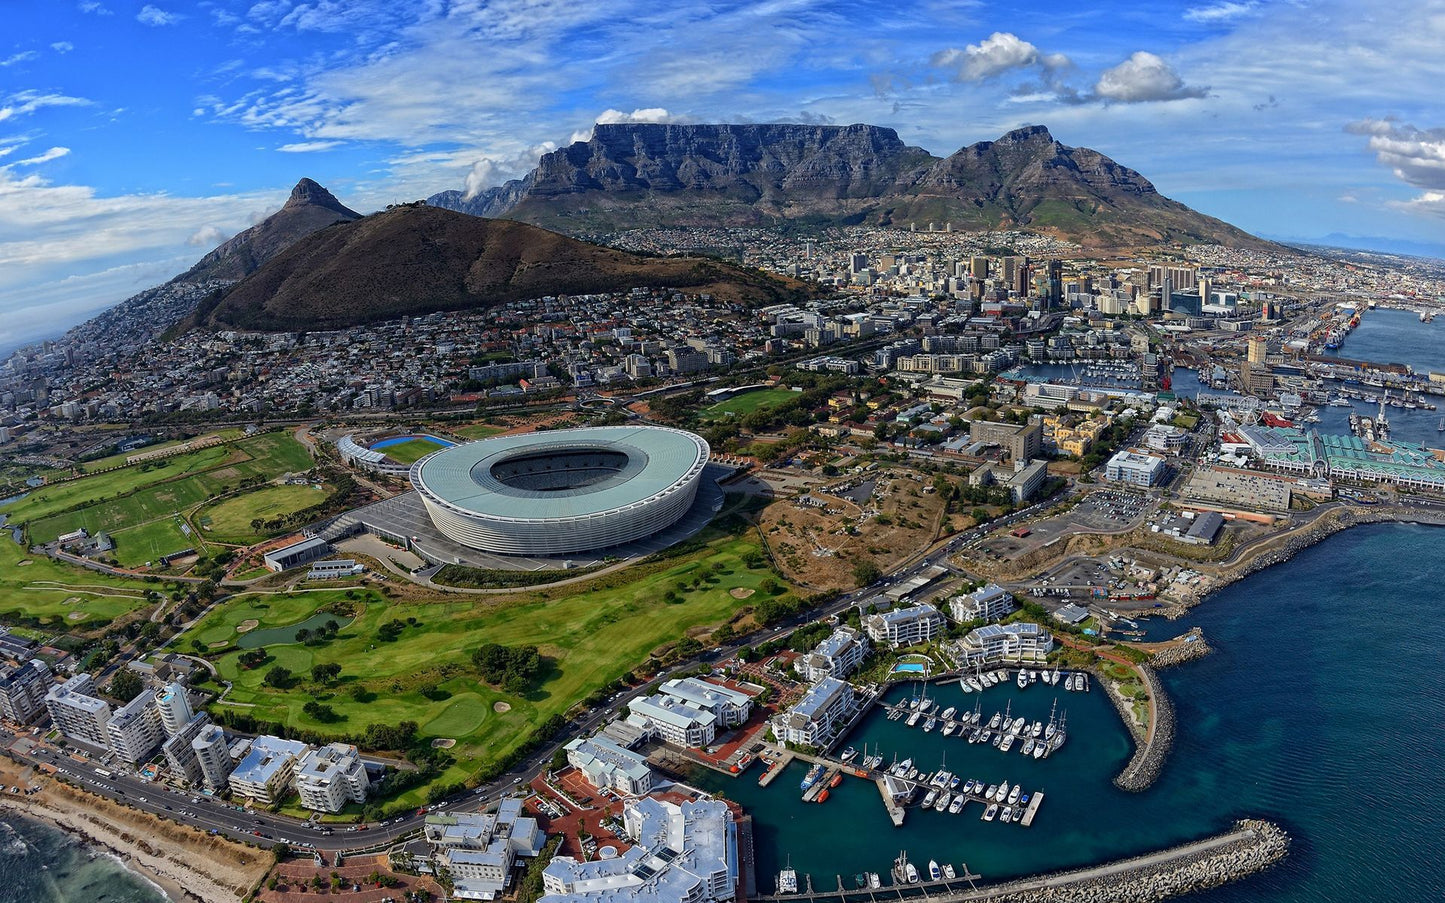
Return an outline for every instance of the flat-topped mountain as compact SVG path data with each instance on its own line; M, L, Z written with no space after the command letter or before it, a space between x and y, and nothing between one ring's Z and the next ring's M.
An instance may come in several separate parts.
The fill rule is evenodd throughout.
M769 303L804 298L806 287L710 259L646 257L577 240L521 222L478 218L418 203L404 205L321 230L296 241L234 286L209 298L185 324L273 331L334 329L431 312L483 308L509 301L553 295L623 291L637 287L670 287L736 301Z
M1167 242L1266 245L1262 240L1160 195L1147 178L1097 152L1060 144L1042 125L1017 129L995 141L973 144L943 159L904 143L893 130L874 126L599 124L589 139L544 155L530 174L467 199L456 191L430 197L432 205L526 221L573 233L665 226L767 225L785 221L807 224L952 225L956 229L1027 229L1051 234L1092 247L1122 247Z
M203 283L214 280L240 280L300 239L335 223L356 220L362 215L345 206L326 189L309 178L302 178L293 189L290 196L281 209L256 225L237 234L204 256L188 271L175 278L173 282Z

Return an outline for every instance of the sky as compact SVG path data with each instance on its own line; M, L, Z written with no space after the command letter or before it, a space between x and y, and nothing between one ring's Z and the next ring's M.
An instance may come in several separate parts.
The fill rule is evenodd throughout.
M312 177L361 213L453 188L477 191L528 171L541 153L586 137L598 121L870 123L895 128L903 139L941 155L1025 124L1045 124L1062 143L1093 148L1144 174L1166 195L1261 235L1300 241L1343 235L1445 245L1445 0L1082 0L890 0L886 3L839 0L410 0L5 0L0 35L0 349L52 334L185 269L215 244L278 209L299 177Z

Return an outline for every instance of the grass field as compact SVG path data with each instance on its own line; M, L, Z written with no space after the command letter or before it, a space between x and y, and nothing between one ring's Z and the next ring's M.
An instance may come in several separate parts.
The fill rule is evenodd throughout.
M9 614L38 618L55 626L71 629L101 626L150 604L144 596L148 589L165 590L165 584L147 584L137 580L118 578L83 570L53 561L43 556L33 556L5 536L0 538L0 619Z
M409 440L385 447L382 451L393 460L402 464L410 464L431 453L439 450L445 446L426 438L416 437Z
M449 431L460 436L474 440L487 438L505 431L505 428L485 423L477 423Z
M257 518L269 519L307 508L325 501L332 493L328 488L318 489L312 484L300 485L268 485L224 500L203 510L200 517L207 520L203 524L203 533L208 539L245 544L253 543L263 537L251 529L251 522Z
M27 523L32 543L44 543L82 527L92 534L101 530L115 533L174 516L235 487L243 479L254 477L270 479L285 473L306 470L312 465L308 452L286 431L248 438L229 446L216 447L42 488L3 510L12 523Z
M125 464L127 458L133 455L152 452L180 445L189 440L174 440L154 444L128 452L115 454L107 457L85 462L80 469L86 473L92 473L109 468ZM236 439L242 435L242 429L232 427L204 433L200 438L211 436L218 436L223 439Z
M197 539L183 532L179 519L175 517L165 517L146 523L115 532L111 535L116 547L113 555L124 567L135 567L151 562L158 564L161 556L197 547Z
M756 589L769 572L746 568L742 557L758 548L750 540L721 535L700 550L674 560L644 564L581 584L552 590L526 591L492 601L397 602L361 590L357 618L326 645L277 644L266 647L274 660L255 670L241 670L236 649L211 648L237 639L236 627L251 618L264 627L297 624L323 605L345 597L342 589L276 596L242 595L212 614L180 640L189 649L193 639L214 658L223 678L236 684L228 700L255 706L245 710L256 717L323 732L359 733L371 722L417 721L424 735L457 738L456 764L441 777L444 782L464 781L483 764L511 752L533 729L644 662L658 646L680 639L692 627L723 622L742 604L728 593L736 587ZM478 681L468 656L481 642L538 646L550 666L539 687L521 696L500 692ZM306 680L285 691L264 685L264 673L277 664L306 676L314 663L338 662L344 671L336 689L311 686ZM332 725L320 724L303 713L302 706L312 698L332 707L344 720ZM381 642L377 628L393 619L416 618L393 643ZM668 590L697 578L700 586L681 593L675 605L664 600ZM410 804L424 800L424 787L401 798ZM351 695L356 686L364 690L362 703ZM509 712L496 712L498 701L512 706Z
M717 419L729 415L740 417L760 409L774 406L797 397L798 394L787 389L755 389L709 407L703 413L704 419Z

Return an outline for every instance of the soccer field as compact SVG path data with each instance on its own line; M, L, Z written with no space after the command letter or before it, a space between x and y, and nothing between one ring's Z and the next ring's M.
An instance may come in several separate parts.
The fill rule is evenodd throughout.
M705 419L719 419L729 415L740 417L760 409L774 406L797 397L799 393L786 389L755 389L709 407L702 413Z

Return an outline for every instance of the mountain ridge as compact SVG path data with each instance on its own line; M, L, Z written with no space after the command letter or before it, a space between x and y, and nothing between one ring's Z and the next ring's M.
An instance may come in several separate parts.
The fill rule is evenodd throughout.
M520 220L564 232L589 233L655 226L756 226L785 220L807 224L899 226L953 223L955 229L1031 229L1099 248L1174 242L1266 247L1272 244L1161 195L1149 179L1096 151L1062 144L1043 126L1024 126L993 141L977 142L942 158L903 142L893 129L870 125L702 124L597 124L590 138L543 155L531 173L468 198L458 191L434 194L427 203L469 213Z

